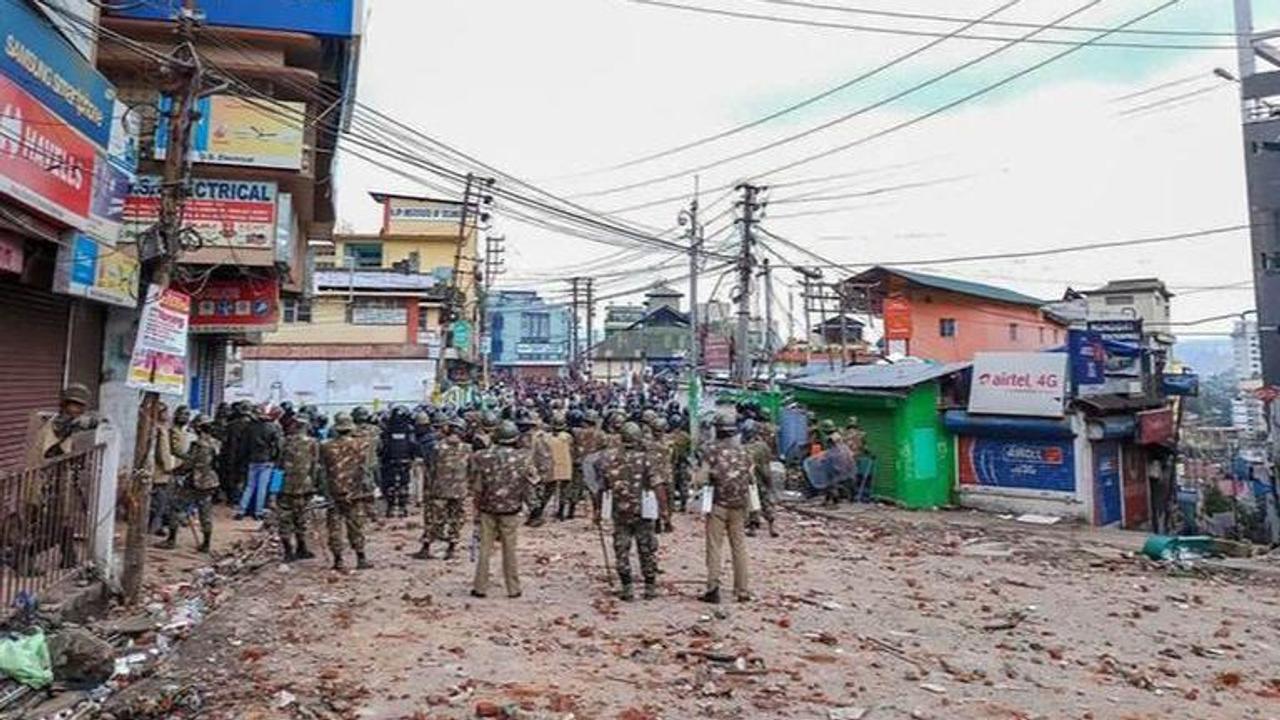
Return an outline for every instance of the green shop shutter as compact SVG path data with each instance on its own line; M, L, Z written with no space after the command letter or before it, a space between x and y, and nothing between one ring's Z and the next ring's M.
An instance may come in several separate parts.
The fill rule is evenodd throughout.
M898 491L896 479L897 458L899 451L895 421L895 412L890 410L864 410L857 414L865 435L866 446L875 456L872 490L874 498L894 501L898 501Z

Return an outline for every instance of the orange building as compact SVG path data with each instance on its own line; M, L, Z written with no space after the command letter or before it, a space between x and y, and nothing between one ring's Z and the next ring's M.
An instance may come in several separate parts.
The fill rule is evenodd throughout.
M845 281L852 296L865 298L860 309L884 318L886 352L904 354L942 362L969 361L979 351L1036 351L1061 345L1066 341L1066 327L1041 311L1044 301L1009 290L974 282L881 266L877 266Z

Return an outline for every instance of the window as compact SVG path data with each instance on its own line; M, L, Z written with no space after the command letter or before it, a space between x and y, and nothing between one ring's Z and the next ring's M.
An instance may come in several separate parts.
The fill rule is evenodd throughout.
M940 337L955 337L957 333L957 321L953 318L943 318L939 320L939 333Z
M374 269L382 267L382 247L380 243L347 243L344 247L344 257L355 259L355 268L360 269Z
M1055 345L1059 343L1060 339L1059 331L1056 327L1052 332L1053 342Z
M1135 300L1134 295L1113 295L1105 297L1105 304L1109 306L1129 306L1134 304Z
M402 300L389 298L357 298L347 306L347 319L350 324L357 325L406 325L408 318L407 308Z
M1008 327L1009 331L1009 340L1014 342L1018 341L1019 337L1019 327L1017 323L1010 323Z
M310 301L304 299L292 298L286 298L282 300L283 320L286 323L308 323L312 322L312 309Z
M543 312L523 312L521 316L521 336L523 342L545 342L549 340L551 334L550 321L550 314Z
M1045 329L1042 325L1039 329L1039 342L1042 346L1045 344L1046 334Z

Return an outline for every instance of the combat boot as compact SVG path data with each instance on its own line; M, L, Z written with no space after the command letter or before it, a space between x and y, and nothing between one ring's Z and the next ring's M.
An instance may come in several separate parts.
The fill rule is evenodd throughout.
M315 556L308 548L305 541L305 536L299 533L296 538L296 555L297 559L302 560L313 559Z
M363 570L372 568L371 564L368 560L366 554L362 551L357 551L357 559L356 570Z
M768 521L768 531L771 538L778 538L780 535L775 526L775 521Z
M756 537L758 525L749 524L744 532L747 537Z
M157 548L164 549L172 549L176 548L177 526L173 526L168 529L168 533L165 539L156 545Z
M633 584L629 582L624 582L618 595L619 599L629 602L635 600L634 588Z
M296 559L296 555L293 547L291 543L288 539L282 538L281 543L283 551L283 562L290 563Z
M342 553L334 553L334 558L332 568L334 570L341 571L345 569Z
M647 600L658 598L658 589L656 585L656 580L652 578L645 578L645 587L643 597Z
M717 587L708 591L699 597L699 600L706 603L715 604L719 604L721 601L719 588Z
M198 548L198 552L208 554L211 549L211 533L205 533L201 543Z
M433 558L430 552L430 546L429 542L423 542L421 548L410 556L411 558L421 560L428 560Z
M449 542L447 546L446 551L444 558L446 560L451 560L455 558L456 554L456 542Z
M566 519L571 520L575 518L576 512L576 503L569 503L566 515Z

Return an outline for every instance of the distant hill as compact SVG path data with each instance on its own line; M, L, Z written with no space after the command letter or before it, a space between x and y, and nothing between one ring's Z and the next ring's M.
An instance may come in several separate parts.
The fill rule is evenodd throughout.
M1202 376L1207 376L1229 371L1233 368L1232 346L1229 338L1180 338L1174 347L1174 356L1180 362L1189 366Z

